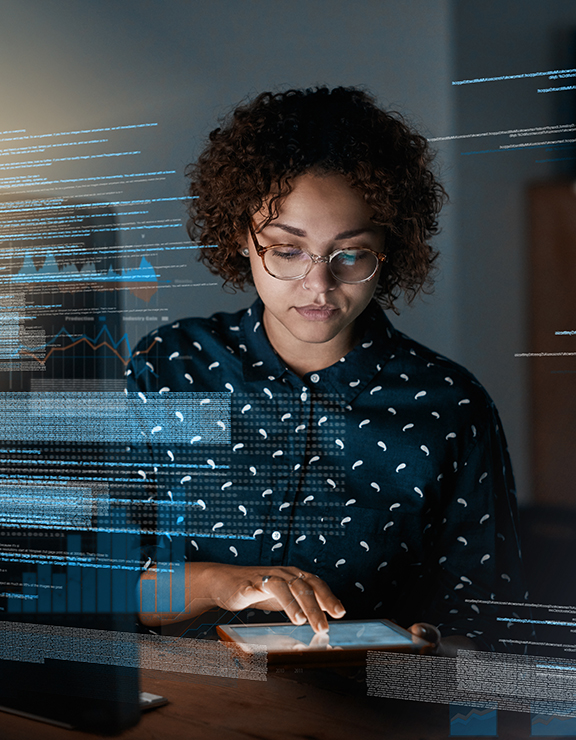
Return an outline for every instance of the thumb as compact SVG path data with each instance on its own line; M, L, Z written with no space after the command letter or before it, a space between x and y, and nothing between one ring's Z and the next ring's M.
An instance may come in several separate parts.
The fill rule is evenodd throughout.
M407 628L411 633L418 637L434 644L434 645L438 645L441 639L441 634L438 628L428 623L416 623Z

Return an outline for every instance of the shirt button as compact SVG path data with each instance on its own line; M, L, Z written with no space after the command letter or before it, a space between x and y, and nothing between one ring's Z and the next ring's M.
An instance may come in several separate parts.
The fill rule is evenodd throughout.
M278 531L274 531L272 534L272 538L276 541L280 539L281 537L281 533Z
M307 394L304 392L302 392L300 396L300 398L302 402L306 402L307 398Z
M316 383L318 383L320 379L319 375L315 373L310 376L310 378L311 382Z

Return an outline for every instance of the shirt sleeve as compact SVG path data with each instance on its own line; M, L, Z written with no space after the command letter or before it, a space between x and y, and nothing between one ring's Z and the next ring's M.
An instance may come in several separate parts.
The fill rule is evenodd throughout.
M483 431L473 428L475 443L466 459L458 465L439 517L435 550L430 575L433 591L425 619L438 625L443 635L465 635L476 641L480 648L502 651L516 650L527 637L527 624L512 621L526 615L526 609L521 607L528 597L521 559L515 486L511 464L500 420L494 404L490 401L488 421Z

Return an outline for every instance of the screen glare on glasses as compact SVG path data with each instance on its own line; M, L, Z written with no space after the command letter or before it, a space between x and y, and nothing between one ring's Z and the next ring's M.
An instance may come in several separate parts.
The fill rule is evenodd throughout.
M350 248L339 250L324 258L311 255L297 246L286 244L279 244L266 248L262 255L265 267L268 273L274 277L286 280L297 279L305 277L315 262L327 262L332 275L341 282L356 283L368 280L374 275L378 268L379 260L376 254L371 250L363 248Z

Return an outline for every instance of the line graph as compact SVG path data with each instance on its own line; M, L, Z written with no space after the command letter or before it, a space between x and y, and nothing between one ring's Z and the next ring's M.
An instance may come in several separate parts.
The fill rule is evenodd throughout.
M44 365L53 354L69 352L72 348L85 344L95 352L105 347L126 366L131 362L133 355L128 336L125 332L116 342L105 324L93 338L85 334L79 337L72 334L64 327L60 329L53 339L37 347L28 347L22 344L14 350L14 358L24 356L37 361L40 365ZM147 355L155 345L159 338L155 337L146 349L138 351L137 355ZM71 341L63 346L56 346L62 337Z

